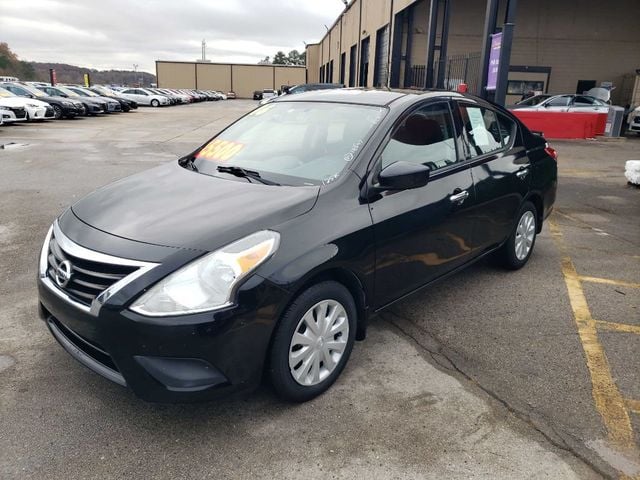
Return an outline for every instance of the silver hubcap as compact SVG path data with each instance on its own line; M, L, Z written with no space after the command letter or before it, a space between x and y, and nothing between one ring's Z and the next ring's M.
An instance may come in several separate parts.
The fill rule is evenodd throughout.
M522 216L519 222L516 230L515 245L515 254L518 260L522 261L527 257L531 249L535 235L535 219L534 214L530 211L526 211Z
M291 342L289 352L289 364L292 376L300 385L309 386L320 383L332 373L340 362L347 344L349 333L349 325L347 313L342 305L334 300L323 300L309 309L298 323Z

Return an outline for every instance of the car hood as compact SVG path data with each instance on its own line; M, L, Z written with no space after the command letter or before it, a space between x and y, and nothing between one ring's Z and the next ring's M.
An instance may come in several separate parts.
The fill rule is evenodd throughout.
M132 176L95 191L72 206L73 213L85 223L95 228L119 237L155 245L210 251L256 231L275 228L279 224L308 212L315 205L320 187L269 186L257 183L249 183L244 179L212 177L188 170L173 162Z
M34 103L31 99L27 99L20 97L0 97L0 105L10 107L25 107L29 103Z

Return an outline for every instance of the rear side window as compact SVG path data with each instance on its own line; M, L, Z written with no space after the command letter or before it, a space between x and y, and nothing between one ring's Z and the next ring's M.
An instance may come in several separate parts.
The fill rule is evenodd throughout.
M516 132L516 123L509 118L503 115L498 113L497 116L500 129L500 134L503 146L508 147L510 146L515 136Z
M404 161L427 166L434 170L456 163L457 159L454 131L450 110L447 103L437 103L420 108L407 116L396 128L389 142L382 153L382 168L399 161Z
M495 112L491 110L479 107L467 105L459 105L463 128L463 135L468 151L468 158L473 158L497 151L503 149L503 140L501 132Z

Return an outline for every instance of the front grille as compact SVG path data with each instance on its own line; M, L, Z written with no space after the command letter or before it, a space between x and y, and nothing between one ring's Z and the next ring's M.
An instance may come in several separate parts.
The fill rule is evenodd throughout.
M47 106L45 116L52 116L54 115L54 111L53 107L49 106Z
M117 282L138 269L140 267L117 265L99 262L72 256L61 248L52 233L48 251L48 267L47 274L53 283L79 303L89 306L98 295ZM58 274L58 270L63 262L67 262L65 266L70 265L71 274L67 283L61 282Z
M20 119L21 118L25 118L27 114L25 108L21 107L9 107L10 110L15 114L16 118Z

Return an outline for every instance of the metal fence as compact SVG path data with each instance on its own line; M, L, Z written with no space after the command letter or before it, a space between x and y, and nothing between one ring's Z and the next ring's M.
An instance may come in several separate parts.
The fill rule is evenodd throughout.
M468 86L468 91L473 93L477 92L480 72L481 53L474 53L457 55L448 57L444 69L444 79L443 88L450 90L455 90L460 83L466 83ZM405 83L407 87L421 89L425 87L426 69L426 65L413 65L410 69L408 78ZM438 76L438 62L436 58L434 69L434 83Z

